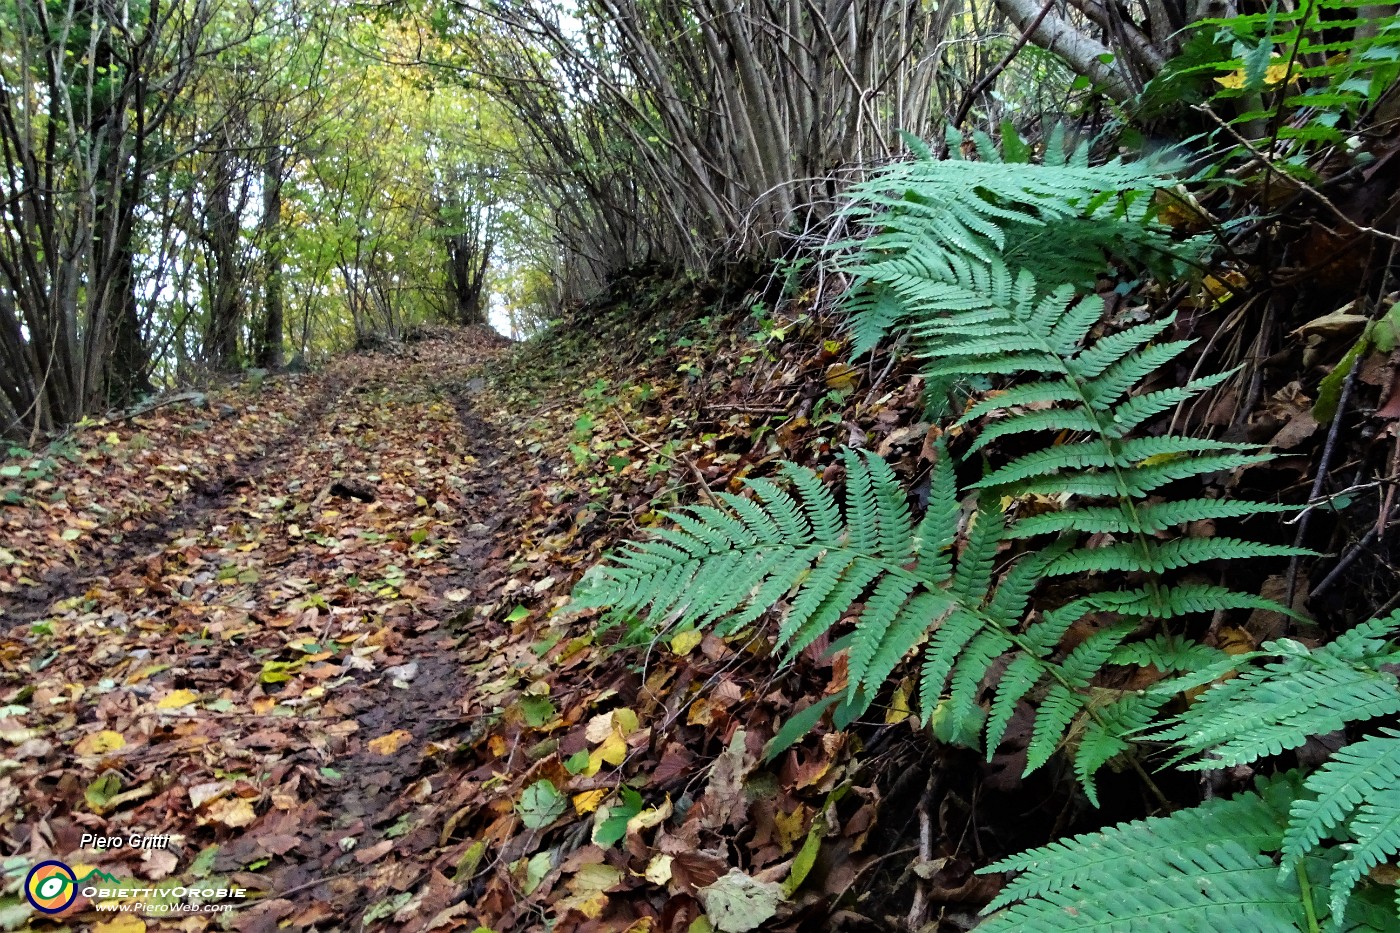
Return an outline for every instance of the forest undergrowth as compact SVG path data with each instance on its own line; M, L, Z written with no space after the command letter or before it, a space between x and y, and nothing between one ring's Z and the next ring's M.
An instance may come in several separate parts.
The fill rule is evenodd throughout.
M575 583L610 551L668 526L668 509L717 505L792 463L834 490L852 475L847 447L885 465L920 513L937 497L938 465L971 435L930 413L930 378L900 340L856 357L838 275L795 263L772 275L735 274L725 282L646 268L615 279L602 299L569 308L563 325L508 351L475 332L430 328L376 353L347 356L314 375L272 377L78 428L6 477L3 564L6 774L7 896L0 914L7 926L44 928L17 896L23 873L36 856L59 852L79 867L152 882L179 876L245 887L251 894L227 913L182 918L178 929L592 930L971 929L1013 876L977 870L1052 839L1246 790L1264 769L1242 762L1203 781L1194 772L1107 770L1097 778L1097 808L1077 789L1073 734L1024 777L1035 721L1024 704L1008 712L1002 743L985 756L955 733L922 728L918 672L901 666L852 713L830 707L853 679L838 631L821 631L780 667L769 627L598 628L566 612ZM1179 410L1173 430L1270 445L1279 456L1231 465L1193 480L1215 495L1306 502L1319 457L1362 471L1390 459L1398 410L1392 357L1371 347L1340 383L1333 374L1368 323L1345 308L1309 315L1305 301L1272 325L1276 356ZM1311 511L1312 558L1247 561L1229 579L1234 590L1298 606L1309 593L1316 622L1305 627L1265 605L1217 612L1200 633L1201 648L1236 658L1284 635L1315 648L1369 614L1394 587L1384 552L1366 535L1386 492L1359 481ZM1245 353L1247 285L1225 274L1183 296L1165 337L1195 341L1145 391L1168 387ZM1095 339L1144 325L1173 283L1099 276ZM82 832L169 834L167 851L84 851ZM1249 528L1265 544L1291 547L1297 526L1279 518ZM1084 589L1084 576L1063 575L1042 596L1061 604ZM65 916L110 931L114 921L80 898ZM1339 431L1318 419L1316 401L1333 379ZM1305 764L1325 758L1330 744L1314 740L1288 755ZM1080 645L1096 637L1092 618L1065 635Z

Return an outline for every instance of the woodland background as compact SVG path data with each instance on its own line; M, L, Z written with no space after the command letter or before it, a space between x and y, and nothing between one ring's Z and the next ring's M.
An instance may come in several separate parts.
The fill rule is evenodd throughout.
M500 2L297 0L3 0L0 19L0 834L5 842L0 927L54 929L24 898L28 868L46 857L149 881L194 877L254 891L234 912L182 919L181 929L610 930L1395 930L1400 835L1400 579L1391 532L1399 458L1400 6L1351 0L861 0ZM82 832L142 830L178 839L159 857L80 850ZM61 921L110 933L146 929L79 898Z

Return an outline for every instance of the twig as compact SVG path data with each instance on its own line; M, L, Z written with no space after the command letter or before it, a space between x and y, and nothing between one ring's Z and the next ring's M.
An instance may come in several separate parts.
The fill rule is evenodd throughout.
M709 481L694 463L687 458L667 454L632 431L620 414L614 412L614 416L622 429L627 436L659 456L665 457L673 462L682 464L690 469L699 484L701 493L710 505L717 507L722 506L709 490Z
M1383 486L1389 486L1393 489L1397 476L1393 474L1374 481L1352 485L1336 492L1310 501L1292 518L1286 520L1281 524L1294 525L1299 523L1305 515L1314 510L1330 504L1337 499L1356 493Z
M1352 363L1343 384L1338 402L1308 499L1309 503L1318 499L1329 472L1329 465L1334 454L1340 429L1354 386L1361 359L1359 353ZM1289 562L1287 595L1284 605L1291 609L1296 591L1297 577L1301 557L1294 555ZM1302 548L1312 512L1305 512L1301 518L1293 544L1293 548Z
M1400 243L1400 236L1372 227L1360 225L1354 221L1326 195L1303 180L1292 176L1287 176L1273 165L1271 161L1233 127L1222 119L1210 108L1204 105L1194 105L1193 109L1206 115L1224 130L1263 164L1268 172L1286 179L1314 198L1347 227L1358 234L1377 237L1393 243Z
M1020 30L1021 34L1017 41L997 65L965 93L957 111L949 125L953 129L959 129L962 123L967 116L976 98L988 89L1028 43L1035 32L1054 7L1056 0L1047 0L1037 15L1025 28Z
M930 772L924 792L917 807L917 813L919 828L919 861L924 864L932 860L932 826L931 803L938 789L939 781L939 771L935 769ZM916 884L913 899L907 919L907 928L912 931L919 931L924 923L927 908L928 880L919 874Z
M1320 583L1308 595L1309 600L1315 599L1326 593L1338 581L1345 570L1365 551L1376 541L1380 534L1378 525L1373 525L1368 530L1364 537L1345 553L1334 567Z
M881 374L874 380L864 402L864 407L868 408L874 402L875 394L889 374L899 358L899 352L906 341L907 334L901 334L888 351L889 359Z
M272 897L281 898L337 880L355 875L356 871L350 871L328 876L295 886L287 890L269 892ZM263 903L263 899L252 899L229 905L228 909L236 910L257 905Z

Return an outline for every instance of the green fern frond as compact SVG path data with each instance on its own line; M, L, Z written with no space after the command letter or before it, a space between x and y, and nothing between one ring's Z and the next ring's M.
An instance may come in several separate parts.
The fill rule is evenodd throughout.
M1153 929L1232 931L1292 931L1304 927L1305 911L1297 884L1280 883L1274 861L1268 854L1280 845L1284 815L1296 791L1296 777L1260 781L1258 792L1214 800L1176 814L1127 823L1053 844L1000 861L981 871L1021 871L986 909L994 914L977 928L988 933Z
M1095 776L1099 769L1116 757L1130 750L1131 744L1127 738L1148 726L1167 698L1141 694L1126 694L1105 706L1094 708L1093 715L1088 718L1080 735L1073 759L1076 776L1092 805L1099 806Z
M1374 639L1338 640L1313 651L1287 638L1263 644L1261 653L1284 659L1242 671L1239 676L1211 686L1193 705L1149 737L1174 743L1180 750L1173 762L1210 753L1208 758L1189 762L1182 767L1192 770L1204 770L1246 763L1302 745L1309 736L1333 732L1347 724L1400 712L1400 687L1394 674L1381 668L1396 659L1394 647ZM1356 650L1358 645L1371 642L1366 654ZM1385 623L1393 628L1394 618Z
M1300 781L1296 775L1258 780L1255 792L1238 794L1232 798L1217 798L1166 817L1152 817L1065 839L1005 858L982 869L980 873L1019 872L985 908L989 914L1017 901L1028 901L1055 892L1071 892L1124 894L1132 885L1117 885L1119 873L1130 871L1150 876L1168 870L1177 853L1216 843L1231 842L1253 852L1276 851L1281 845L1288 808L1296 798ZM991 919L993 931L1001 918ZM999 929L1016 929L1004 924Z
M1069 726L1087 701L1086 696L1062 684L1057 683L1052 685L1043 700L1039 703L1030 741L1027 750L1027 760L1023 776L1029 775L1044 765L1059 747Z
M1224 537L1212 538L1182 538L1165 541L1128 542L1089 549L1078 549L1056 560L1046 571L1051 575L1096 572L1102 573L1141 572L1158 574L1215 560L1234 560L1261 557L1276 557L1312 554L1309 550Z
M1345 824L1351 841L1332 872L1332 915L1344 916L1347 901L1363 873L1400 851L1400 731L1382 728L1379 733L1343 748L1304 782L1304 794L1293 804L1282 848L1282 871L1289 871L1305 856Z

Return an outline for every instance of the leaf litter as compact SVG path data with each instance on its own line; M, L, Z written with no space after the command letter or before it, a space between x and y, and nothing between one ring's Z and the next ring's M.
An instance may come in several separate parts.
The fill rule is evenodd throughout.
M136 879L193 878L245 887L251 896L228 913L184 917L168 929L714 931L890 928L882 894L918 882L948 929L967 929L1001 882L971 875L997 828L978 813L1024 796L1015 737L991 760L929 746L911 730L907 683L864 724L831 724L829 701L846 687L845 657L823 638L777 670L764 625L733 633L600 631L565 612L571 587L612 546L663 522L662 511L729 489L781 458L835 472L833 452L851 443L877 450L919 495L937 430L923 420L923 384L901 361L878 357L854 368L833 320L805 293L772 313L752 296L654 279L624 281L554 334L504 354L495 340L434 328L399 352L348 356L314 376L285 376L76 432L4 490L0 518L0 658L7 680L0 702L0 829L8 852L4 920L28 864L52 856ZM82 833L123 835L168 834L169 851L80 850ZM63 920L116 923L80 898ZM911 846L910 835L931 824L932 848ZM649 321L651 340L635 339L637 319ZM942 805L926 808L938 780Z

